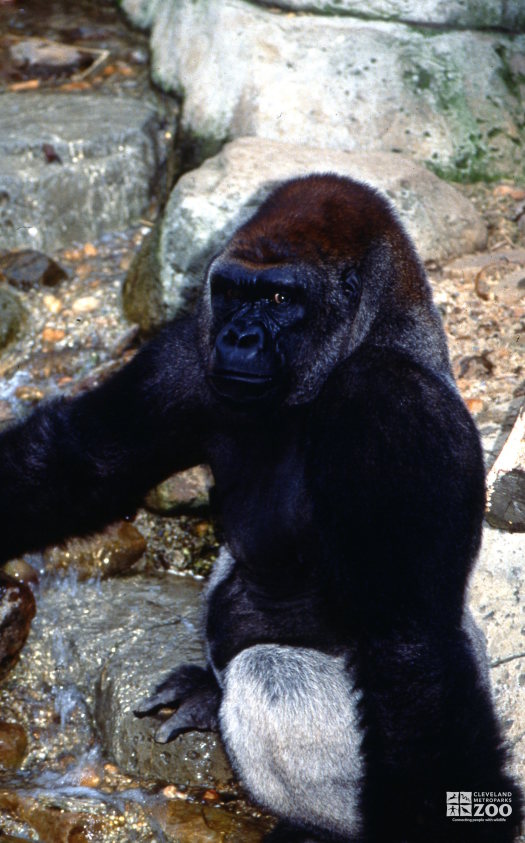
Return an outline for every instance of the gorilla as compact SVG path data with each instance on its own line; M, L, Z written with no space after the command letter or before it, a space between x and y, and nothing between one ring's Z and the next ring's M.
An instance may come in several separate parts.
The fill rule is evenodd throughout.
M208 668L182 665L137 710L137 716L152 715L167 705L174 713L157 728L156 739L163 743L190 729L218 729L235 770L255 801L281 818L268 841L379 843L442 843L454 841L514 841L522 814L519 790L505 770L505 755L490 695L482 638L465 608L465 586L479 547L484 504L484 469L477 431L455 387L445 337L422 264L389 202L367 185L329 173L293 179L278 186L209 265L203 295L196 312L173 321L112 379L81 397L52 401L0 437L0 530L3 558L98 529L137 508L147 490L173 472L203 462L211 464L215 482L213 502L225 541L206 591L205 637ZM512 813L499 821L457 822L446 816L446 791L512 793Z

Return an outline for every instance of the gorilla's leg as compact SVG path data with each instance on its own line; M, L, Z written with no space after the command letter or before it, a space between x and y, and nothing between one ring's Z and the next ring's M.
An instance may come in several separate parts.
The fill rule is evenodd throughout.
M160 743L165 743L173 739L183 732L191 730L218 730L218 710L221 696L221 692L211 671L194 665L182 665L171 673L166 680L159 685L154 693L140 702L134 712L136 716L141 717L150 715L165 707L178 709L155 731L155 740Z
M232 762L247 788L257 801L278 815L286 817L292 825L277 827L270 840L311 841L316 840L355 839L361 828L359 806L363 765L357 709L359 696L353 687L344 656L333 656L311 649L264 644L245 649L231 661L226 671L220 715L221 733ZM300 832L299 828L313 830Z

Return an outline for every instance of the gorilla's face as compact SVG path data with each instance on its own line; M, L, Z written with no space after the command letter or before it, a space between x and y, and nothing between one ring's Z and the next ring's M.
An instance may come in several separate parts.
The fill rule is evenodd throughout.
M251 267L219 258L211 267L209 278L211 313L211 354L209 362L209 373L211 386L220 397L236 403L244 404L274 399L283 395L289 384L295 349L299 342L299 336L304 333L307 314L307 292L296 268L289 266L262 268Z
M223 252L211 263L201 309L200 345L210 384L217 396L244 407L271 401L292 405L307 402L316 396L334 368L377 330L381 317L388 326L415 309L428 315L429 307L425 276L406 234L385 199L365 185L334 175L315 175L286 182L271 193L252 218L237 230ZM397 341L389 327L377 336L380 344Z

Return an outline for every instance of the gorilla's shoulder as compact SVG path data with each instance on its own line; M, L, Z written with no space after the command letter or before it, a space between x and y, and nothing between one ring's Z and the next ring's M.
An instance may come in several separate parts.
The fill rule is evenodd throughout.
M328 422L332 431L339 427L346 429L360 427L371 436L382 431L399 443L409 436L412 440L417 430L419 439L425 433L435 437L439 431L445 439L458 438L474 442L478 438L474 424L449 372L436 371L424 365L405 352L371 345L364 346L334 368L325 383L317 402L321 423ZM326 406L330 408L330 418L328 421L325 411Z

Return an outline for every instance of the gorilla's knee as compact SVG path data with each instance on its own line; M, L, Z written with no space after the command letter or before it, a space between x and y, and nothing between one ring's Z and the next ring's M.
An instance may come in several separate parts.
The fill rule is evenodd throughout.
M304 824L346 833L359 831L358 804L363 768L357 710L358 695L353 689L343 658L330 656L311 649L265 644L245 649L232 660L227 670L223 700L220 711L221 731L233 764L247 787L262 804L274 812Z

